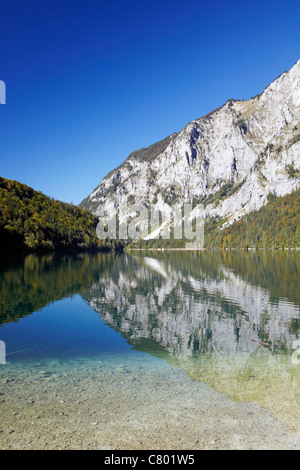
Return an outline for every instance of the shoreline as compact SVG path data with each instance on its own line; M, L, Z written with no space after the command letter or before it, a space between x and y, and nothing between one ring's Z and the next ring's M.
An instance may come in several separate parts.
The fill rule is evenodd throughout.
M228 251L226 252L235 251L251 251L249 252L258 251L271 251L275 252L290 251L300 251L300 247L288 248L229 248L187 248L177 247L179 248L171 247L165 248L124 248L123 252L138 251L201 251L199 252L206 251Z

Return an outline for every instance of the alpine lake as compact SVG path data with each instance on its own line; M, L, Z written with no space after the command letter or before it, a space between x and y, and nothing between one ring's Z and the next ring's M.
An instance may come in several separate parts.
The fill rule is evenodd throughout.
M0 327L1 352L0 375L0 449L102 449L106 450L139 449L300 449L300 251L214 252L174 251L143 251L66 255L52 254L2 257L0 271Z

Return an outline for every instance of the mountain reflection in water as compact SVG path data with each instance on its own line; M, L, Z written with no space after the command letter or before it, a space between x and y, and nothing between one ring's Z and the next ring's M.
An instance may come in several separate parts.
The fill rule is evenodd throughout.
M172 251L160 253L152 251L120 254L85 254L70 256L41 256L29 255L23 260L3 262L0 273L0 322L4 325L22 318L40 309L51 302L78 294L98 313L104 322L122 335L134 350L138 350L163 358L173 365L184 369L192 377L205 383L236 400L257 402L270 410L295 431L300 432L300 365L293 357L299 335L300 319L300 294L299 290L300 254L267 252L253 253L242 252L230 253L188 252Z
M164 358L173 365L185 369L190 376L239 401L254 401L268 409L295 431L300 432L300 364L293 360L294 347L299 335L300 305L299 279L300 263L299 254L249 253L224 254L210 253L183 253L179 252L157 253L125 255L114 260L109 274L101 276L84 297L105 322L121 333L134 348Z
M290 351L299 332L300 320L300 296L298 284L299 274L297 267L298 255L293 259L272 255L263 254L259 256L250 254L227 255L222 258L220 254L171 252L160 254L137 255L127 254L113 259L109 272L101 274L90 290L81 294L106 322L122 333L133 346L141 348L144 339L150 352L155 351L158 345L173 356L188 357L197 356L215 351L230 353L241 351L254 351L258 345L249 343L249 339L270 344L269 352Z

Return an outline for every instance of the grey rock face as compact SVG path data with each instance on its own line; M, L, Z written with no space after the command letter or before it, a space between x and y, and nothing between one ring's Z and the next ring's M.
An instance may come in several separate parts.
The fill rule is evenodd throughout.
M189 203L203 203L205 207L205 216L223 216L229 223L264 205L270 192L280 197L295 190L300 186L299 170L300 166L300 59L290 71L284 73L273 82L259 95L247 101L228 100L225 105L205 116L189 123L184 129L149 147L132 153L123 164L104 178L99 185L80 205L96 213L99 205L103 206L109 211L116 210L123 201L156 205L158 209L163 209L165 205Z

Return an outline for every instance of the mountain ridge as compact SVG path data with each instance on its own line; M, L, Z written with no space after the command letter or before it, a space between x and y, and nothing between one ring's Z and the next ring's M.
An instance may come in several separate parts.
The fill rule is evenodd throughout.
M258 210L267 203L269 195L283 196L297 190L300 185L300 60L288 71L284 71L259 94L247 100L228 99L223 105L200 118L192 120L180 131L174 133L149 147L132 152L119 167L110 172L80 205L96 214L98 206L102 206L110 213L118 208L124 200L137 203L152 204L162 211L166 205L182 204L187 202L202 203L205 208L205 217L220 217L229 225L250 212Z

